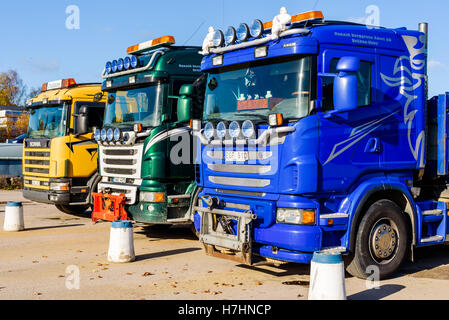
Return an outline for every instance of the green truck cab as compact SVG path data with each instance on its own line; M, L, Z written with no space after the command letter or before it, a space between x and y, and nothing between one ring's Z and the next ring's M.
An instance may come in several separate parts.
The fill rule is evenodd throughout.
M200 70L201 56L199 47L174 46L175 40L170 36L166 36L128 48L128 57L107 63L103 76L102 88L108 95L103 128L94 128L94 136L99 145L99 160L98 171L101 177L97 190L93 193L94 205L92 219L109 221L129 220L152 225L168 225L192 221L190 208L198 192L195 180L195 173L192 156L193 150L191 131L189 125L191 119L202 114L202 103L196 97L201 96L201 86L195 84L201 74Z

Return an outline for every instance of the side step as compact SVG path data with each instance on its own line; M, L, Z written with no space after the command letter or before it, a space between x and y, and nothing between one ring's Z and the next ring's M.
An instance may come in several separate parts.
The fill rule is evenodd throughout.
M439 242L443 241L444 237L442 236L431 236L433 237L423 238L421 239L421 243L428 243L435 242Z
M178 218L176 219L169 219L168 218L167 223L173 224L177 224L188 223L192 221L190 219L182 218Z
M425 216L438 216L443 214L443 210L437 209L433 210L427 210L422 212L422 215Z
M323 248L322 252L329 253L345 253L347 251L345 247L325 247L327 248Z

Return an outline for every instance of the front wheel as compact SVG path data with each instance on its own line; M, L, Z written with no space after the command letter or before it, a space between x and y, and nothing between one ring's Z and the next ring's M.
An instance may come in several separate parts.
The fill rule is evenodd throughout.
M56 208L60 211L67 214L74 215L83 215L90 207L90 205L72 205L74 206L66 205L56 205Z
M355 247L355 251L349 264L347 270L350 274L358 278L365 279L377 273L380 280L388 278L397 272L406 257L408 242L408 222L405 215L399 207L393 202L389 200L380 200L372 205L363 217L358 229Z

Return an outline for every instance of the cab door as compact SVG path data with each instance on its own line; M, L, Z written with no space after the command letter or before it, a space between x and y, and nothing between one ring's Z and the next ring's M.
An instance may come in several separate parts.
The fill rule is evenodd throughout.
M323 50L320 70L326 74L337 74L337 65L341 57L354 56L360 59L360 68L357 73L358 85L358 108L349 111L335 112L333 106L333 77L320 77L319 92L318 97L321 93L322 102L321 111L319 113L320 125L319 160L322 169L321 190L325 192L345 192L362 174L379 169L382 150L382 143L379 129L385 120L381 116L380 112L375 100L376 84L376 58L374 54L360 53L354 51L334 50Z
M76 102L74 106L74 114L76 114L81 106L88 106L89 132L86 134L78 136L70 133L69 142L65 144L70 151L70 162L71 164L69 170L70 177L90 177L97 171L98 151L98 145L93 136L93 127L101 128L103 125L103 120L105 107L105 103L81 102ZM77 133L76 122L76 118L72 116L74 118L73 125L73 132Z

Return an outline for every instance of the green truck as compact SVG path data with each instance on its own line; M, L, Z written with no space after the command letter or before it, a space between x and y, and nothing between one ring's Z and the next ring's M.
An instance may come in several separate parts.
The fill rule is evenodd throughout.
M195 182L195 171L193 163L193 142L189 125L191 119L202 115L202 102L200 97L204 95L204 87L199 80L201 76L200 66L202 57L198 52L202 49L198 47L175 46L175 39L170 35L127 48L128 57L107 63L104 71L102 89L108 95L103 128L94 128L94 137L99 145L98 170L100 177L97 190L93 191L94 206L92 217L93 221L102 220L106 221L131 220L150 225L169 225L192 222L190 207L199 191Z

